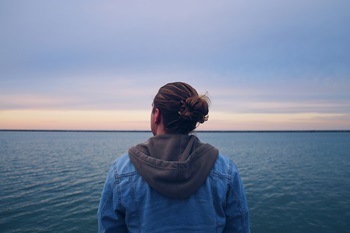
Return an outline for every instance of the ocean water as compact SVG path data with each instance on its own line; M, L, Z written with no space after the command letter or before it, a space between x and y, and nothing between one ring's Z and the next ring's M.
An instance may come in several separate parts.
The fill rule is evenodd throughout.
M350 132L277 132L272 133L254 132L198 132L197 135L203 142L207 142L219 148L221 152L232 158L240 171L249 205L252 232L261 233L317 233L350 232ZM128 148L149 138L152 133L144 132L28 132L0 131L0 232L9 233L22 232L97 232L96 213L107 170L114 159L127 152Z

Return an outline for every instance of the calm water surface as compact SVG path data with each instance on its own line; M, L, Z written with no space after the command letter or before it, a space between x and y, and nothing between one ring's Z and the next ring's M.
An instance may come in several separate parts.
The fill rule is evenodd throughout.
M326 133L322 132L266 133L208 133L200 132L196 135L204 142L210 143L234 160L240 172L247 196L251 218L251 231L259 233L295 233L350 232L350 132ZM127 152L128 148L149 138L152 133L144 132L14 132L0 131L0 226L1 232L97 232L96 214L100 196L107 170L114 159Z

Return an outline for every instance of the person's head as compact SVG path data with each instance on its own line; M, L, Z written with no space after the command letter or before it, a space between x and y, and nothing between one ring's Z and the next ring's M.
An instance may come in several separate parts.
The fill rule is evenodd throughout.
M154 135L157 135L157 127L161 126L164 133L171 134L187 134L194 130L199 124L203 123L208 119L209 105L209 98L204 95L199 96L197 92L193 87L186 83L180 82L176 82L172 83L169 83L160 88L153 101L152 115L151 120L151 128Z

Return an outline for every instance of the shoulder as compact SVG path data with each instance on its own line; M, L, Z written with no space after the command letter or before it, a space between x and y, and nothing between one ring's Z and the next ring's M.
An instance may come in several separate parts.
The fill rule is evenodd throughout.
M212 167L211 175L217 177L219 177L224 180L229 184L235 183L240 177L239 172L233 160L227 156L220 153L219 153L216 161L213 168Z
M218 157L214 165L213 169L216 170L223 172L227 174L228 173L237 173L238 171L236 166L233 160L231 159L227 156L220 153L219 152Z
M137 172L134 166L130 160L130 159L128 154L124 154L116 159L113 163L110 170L110 173L113 173L114 178L115 177L123 175L132 174L137 173Z

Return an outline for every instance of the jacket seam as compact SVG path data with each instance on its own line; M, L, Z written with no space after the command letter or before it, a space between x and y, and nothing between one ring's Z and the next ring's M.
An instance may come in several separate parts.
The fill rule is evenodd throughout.
M104 203L102 209L102 211L106 210L107 207L112 206L113 208L113 195L114 191L113 191L117 183L117 182L115 179L113 183L111 186L111 190L110 190Z
M132 176L138 175L138 172L136 171L131 171L133 172L129 172L120 174L116 173L115 176L116 179L121 179Z
M244 223L244 216L245 216L243 212L241 201L235 189L234 188L233 182L232 184L231 181L229 184L234 195L236 200L237 200L239 212L240 212L241 219L240 220L243 232L245 232ZM231 160L229 160L230 174L230 181L233 179L231 179L232 175L233 165L233 161ZM237 175L236 173L235 176Z
M121 192L120 181L120 177L118 175L117 168L115 171L115 176L117 189L118 197L118 204L117 208L120 209L122 209L121 198Z

